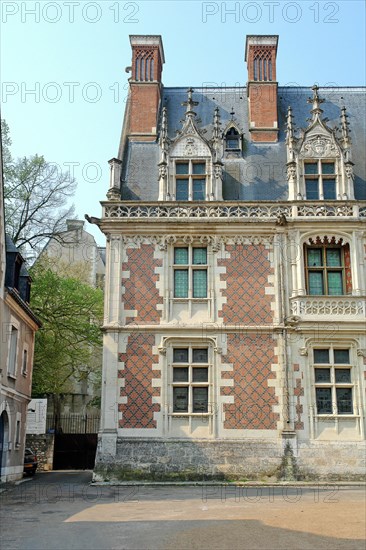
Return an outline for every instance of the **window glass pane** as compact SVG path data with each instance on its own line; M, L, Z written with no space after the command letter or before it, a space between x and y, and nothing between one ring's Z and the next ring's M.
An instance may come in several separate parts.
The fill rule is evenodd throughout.
M336 198L336 184L335 179L323 179L323 189L324 199L333 200L337 199Z
M313 267L322 266L322 250L320 249L308 249L307 252L307 256L308 266Z
M186 348L175 348L173 351L173 362L176 363L188 363L188 349Z
M312 295L324 295L323 274L322 272L309 272L309 294Z
M305 174L309 174L313 175L318 173L318 163L305 163Z
M206 163L193 163L192 168L193 175L198 175L205 174L206 172Z
M188 297L188 270L175 270L174 275L174 296L178 298L184 298Z
M315 371L315 382L330 382L330 369L324 369L316 368Z
M316 388L316 398L317 414L332 414L332 410L331 389L329 388Z
M193 264L196 265L206 265L207 263L207 249L205 248L193 248Z
M188 180L186 179L177 179L176 182L176 200L188 200Z
M337 364L349 364L349 350L347 349L343 350L339 349L335 349L334 352L334 362Z
M188 367L184 367L186 368L174 368L173 371L173 382L188 382Z
M206 387L200 388L202 387L194 387L193 390L193 412L208 412L208 388Z
M194 270L193 273L193 297L196 298L206 298L207 296L207 271L205 270Z
M352 388L336 388L337 404L338 414L353 414L352 397Z
M335 379L336 383L351 383L351 373L350 369L337 369L339 368L335 369Z
M329 363L329 349L314 349L314 363L318 363L316 364L322 363L326 364Z
M326 252L326 260L327 266L332 267L342 266L341 265L341 253L340 249L327 249Z
M328 294L331 295L339 295L343 294L342 276L342 272L335 272L331 271L333 272L328 272L327 276L328 278Z
M322 163L322 173L326 175L331 174L335 174L335 167L334 163Z
M226 141L226 148L229 149L239 149L239 142L238 138L227 138Z
M207 363L208 361L208 349L193 349L192 352L192 362L195 363Z
M206 180L204 179L194 179L193 182L193 200L204 200L205 198L205 194Z
M318 181L319 180L312 180L306 179L305 183L306 187L306 198L309 200L319 200Z
M188 387L174 387L173 390L173 412L188 412Z
M186 163L177 163L176 166L176 174L188 174L189 172L189 164L188 162Z
M174 251L174 262L175 264L184 265L188 264L188 248L175 248Z
M193 368L192 378L193 382L208 382L208 368Z

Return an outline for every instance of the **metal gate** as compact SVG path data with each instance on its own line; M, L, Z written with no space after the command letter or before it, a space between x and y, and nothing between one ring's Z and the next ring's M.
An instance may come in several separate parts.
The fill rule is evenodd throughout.
M97 445L97 432L99 428L100 416L74 414L69 415L53 416L47 416L47 433L55 433L54 445L53 470L76 469L93 469L94 465Z

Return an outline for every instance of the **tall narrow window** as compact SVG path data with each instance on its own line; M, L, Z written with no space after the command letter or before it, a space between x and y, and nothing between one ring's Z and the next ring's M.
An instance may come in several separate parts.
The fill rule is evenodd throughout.
M172 376L172 391L173 413L209 413L209 369L208 348L199 348L191 347L173 348Z
M319 160L320 161L309 162L305 162L304 168L305 176L305 182L306 200L318 200L322 199L331 200L336 200L336 185L335 164L334 162Z
M232 127L227 131L225 135L225 139L226 149L229 150L240 150L240 136L238 132L235 128Z
M15 377L16 371L17 348L18 342L18 331L16 327L12 326L11 328L10 343L10 347L8 365L8 374Z
M22 374L25 375L26 375L27 371L28 361L28 353L26 349L24 350L23 351L22 371Z
M176 247L174 250L174 298L207 298L207 248L191 247Z
M189 200L205 200L206 194L206 181L207 177L206 170L206 162L202 161L194 161L191 160L183 162L183 161L176 162L175 167L176 195L176 200L186 201Z
M323 349L313 349L314 382L315 388L316 411L318 415L350 415L354 414L354 408L353 404L354 398L353 392L352 369L350 361L350 349L323 348Z

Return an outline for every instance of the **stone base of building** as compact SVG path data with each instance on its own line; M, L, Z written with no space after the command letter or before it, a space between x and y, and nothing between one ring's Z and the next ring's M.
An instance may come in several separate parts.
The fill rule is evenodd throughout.
M286 441L280 439L276 441L256 440L191 440L136 438L117 438L116 455L112 457L110 453L103 453L103 448L99 447L97 454L94 475L94 481L137 481L141 480L162 481L206 481L210 480L235 481L258 480L256 481L300 480L329 481L333 480L358 481L365 479L365 463L366 449L364 443L295 443L292 447L290 459L293 463L290 469L292 475L287 477L288 456L286 456Z

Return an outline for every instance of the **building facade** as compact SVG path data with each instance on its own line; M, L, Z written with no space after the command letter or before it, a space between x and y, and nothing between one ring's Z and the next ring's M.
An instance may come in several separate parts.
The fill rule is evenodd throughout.
M102 418L94 479L178 479L294 477L360 479L365 472L366 250L365 88L280 87L276 79L277 36L247 36L245 51L248 73L247 86L232 88L167 88L161 83L164 54L161 36L131 36L132 58L130 88L118 156L110 161L111 179L101 219L93 219L107 237L102 405Z
M3 193L2 160L0 155L0 308L1 341L0 350L0 480L5 482L21 479L23 475L26 431L26 424L28 405L31 399L31 391L34 345L35 333L40 326L40 322L35 316L29 306L31 280L25 266L24 259L9 237L5 233Z

